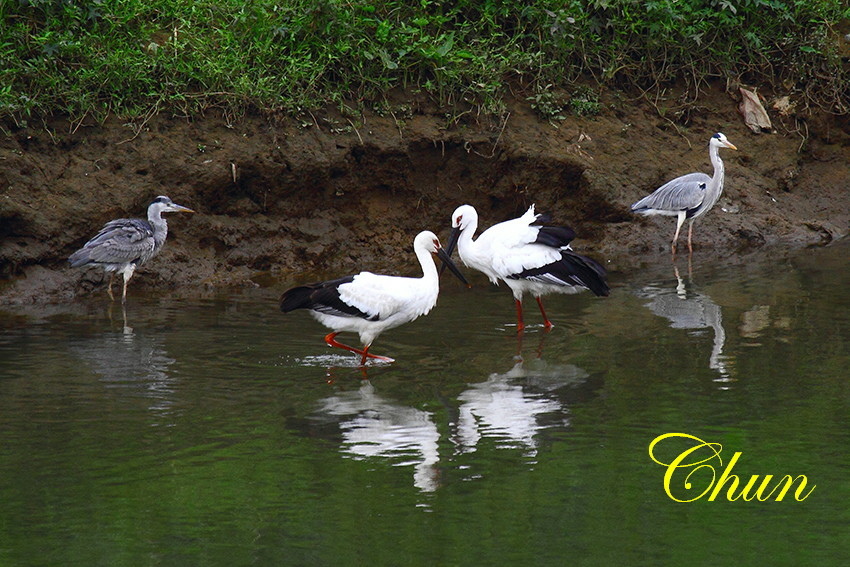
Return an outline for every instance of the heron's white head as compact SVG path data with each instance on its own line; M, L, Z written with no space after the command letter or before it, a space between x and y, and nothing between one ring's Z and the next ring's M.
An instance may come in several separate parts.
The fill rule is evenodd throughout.
M470 205L461 205L456 209L452 215L452 228L461 230L462 231L468 227L473 225L477 226L478 218L476 210Z
M722 133L718 133L714 134L710 140L710 145L720 148L726 148L734 150L737 150L737 147L727 140L726 136Z

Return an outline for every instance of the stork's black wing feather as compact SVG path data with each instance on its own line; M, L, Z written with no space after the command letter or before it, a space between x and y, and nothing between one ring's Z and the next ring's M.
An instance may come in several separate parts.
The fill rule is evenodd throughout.
M562 248L568 246L571 241L575 238L576 234L571 228L564 226L540 226L538 234L535 243L555 248Z
M365 313L359 309L344 302L340 297L338 286L352 282L355 276L347 276L342 278L295 287L288 290L282 295L280 302L280 310L285 313L302 308L340 317L357 317L369 320L378 320L378 316Z
M508 277L515 279L525 279L555 285L571 285L585 287L598 296L608 296L610 290L606 280L606 271L602 266L592 259L578 254L569 250L563 250L561 260L536 268L528 269Z

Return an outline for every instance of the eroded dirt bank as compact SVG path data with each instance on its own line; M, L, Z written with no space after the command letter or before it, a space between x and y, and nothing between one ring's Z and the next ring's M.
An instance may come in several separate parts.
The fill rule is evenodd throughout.
M555 126L539 119L524 100L512 104L507 121L491 121L468 114L457 120L436 109L402 100L382 116L367 111L363 118L347 118L331 110L302 119L242 118L231 122L219 116L195 120L157 116L144 123L70 124L62 118L23 125L5 122L0 141L0 304L69 300L102 288L104 279L97 270L71 270L65 258L112 218L144 215L146 204L162 193L200 213L169 216L169 241L161 254L137 272L130 289L255 285L273 278L295 280L367 270L414 274L411 246L413 235L426 227L446 237L451 210L466 202L477 207L484 227L520 213L532 203L579 233L573 248L601 260L613 271L625 271L667 256L674 222L668 218L642 219L630 214L628 205L671 178L692 171L711 172L706 143L713 133L722 130L740 151L723 151L727 180L722 201L695 226L696 254L733 255L761 246L801 246L824 243L846 235L850 224L850 121L847 117L811 116L803 120L771 114L777 132L753 135L737 113L735 97L716 87L691 110L686 125L676 116L662 117L654 107L614 94L604 97L601 115L587 119L569 118Z

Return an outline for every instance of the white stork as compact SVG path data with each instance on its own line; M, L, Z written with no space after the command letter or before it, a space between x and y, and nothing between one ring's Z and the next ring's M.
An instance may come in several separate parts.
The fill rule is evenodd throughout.
M325 337L325 342L330 346L344 349L361 355L361 365L365 365L368 358L389 362L393 362L392 358L375 355L368 352L373 341L384 331L412 321L429 312L436 303L439 291L439 275L431 254L436 254L462 282L468 285L464 277L441 246L434 232L424 231L415 236L413 248L424 274L419 278L378 275L365 271L356 275L295 287L286 291L280 299L280 310L285 313L298 309L308 309L319 322L334 331ZM344 331L359 333L362 350L337 342L335 336Z
M465 265L483 272L496 285L501 279L511 288L516 304L519 333L523 330L522 298L525 291L531 293L537 301L547 330L553 327L544 310L541 296L550 293L574 294L589 288L596 296L607 296L609 292L604 268L595 261L572 251L569 244L576 234L568 227L546 225L544 215L535 214L533 204L522 217L496 224L483 232L477 239L473 240L478 224L478 214L471 205L461 205L452 214L452 232L447 251L450 255L457 244L460 258Z

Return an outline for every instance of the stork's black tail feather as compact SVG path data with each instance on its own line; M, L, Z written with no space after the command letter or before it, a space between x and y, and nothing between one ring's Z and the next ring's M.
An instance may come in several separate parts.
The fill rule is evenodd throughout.
M290 289L283 293L280 300L280 310L285 313L300 309L308 309L318 312L343 317L358 317L373 321L379 319L379 315L366 313L342 300L339 291L339 286L352 282L355 276L347 276L338 279L299 286Z
M606 280L606 270L599 264L590 258L578 254L570 250L562 250L560 260L535 268L527 269L507 277L511 279L525 279L541 283L559 286L576 286L586 288L598 296L608 296L610 290Z
M335 305L340 302L338 289L339 285L352 282L355 276L346 276L341 278L294 287L284 292L280 300L280 310L285 313L299 309L312 309L317 305ZM354 309L349 306L343 306L349 309Z
M608 296L610 292L606 279L607 273L603 266L594 260L571 251L567 250L562 253L563 262L569 265L574 278L580 280L585 287L598 296Z
M315 284L310 285L305 285L292 288L283 293L280 300L280 310L285 313L304 308L309 308L313 303L311 296L316 289Z

